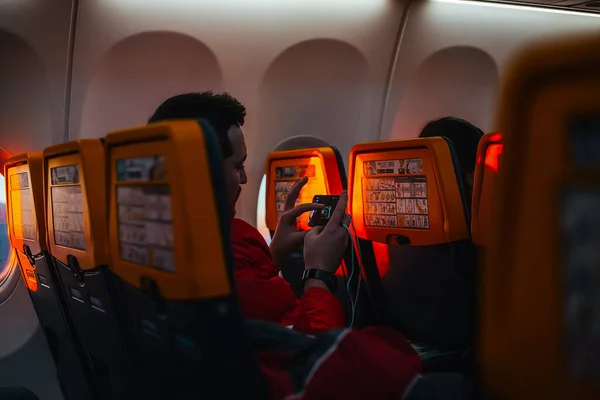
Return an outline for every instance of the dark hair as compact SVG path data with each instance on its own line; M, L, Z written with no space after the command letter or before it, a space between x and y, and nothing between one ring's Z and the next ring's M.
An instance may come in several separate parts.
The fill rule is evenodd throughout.
M443 136L448 138L453 144L461 171L463 175L474 172L476 163L477 151L479 141L483 135L483 131L465 120L452 117L446 117L429 122L423 129L419 137L432 137Z
M152 123L161 121L183 119L203 119L210 123L214 129L217 136L223 157L228 158L233 154L233 150L227 134L231 126L243 126L246 115L246 108L235 98L228 93L213 94L212 90L200 93L190 93L182 94L171 97L163 102L149 119L147 123Z

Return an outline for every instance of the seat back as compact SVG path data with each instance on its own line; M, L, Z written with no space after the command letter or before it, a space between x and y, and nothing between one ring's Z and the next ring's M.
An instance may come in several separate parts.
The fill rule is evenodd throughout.
M347 188L347 180L345 168L339 150L333 147L321 147L272 152L268 155L266 166L267 185L266 190L266 220L267 226L273 234L283 213L288 193L295 182L305 176L309 179L307 184L300 193L297 204L312 202L314 195L336 195ZM298 249L281 267L282 276L291 286L298 298L304 293L304 285L302 279L304 264L302 249ZM336 295L346 310L347 322L351 320L351 308L346 284L349 273L345 265L351 265L351 254L348 255L336 273L338 280L338 289ZM309 212L297 219L297 230L308 230ZM352 278L358 278L359 274L355 273Z
M48 252L44 199L44 184L43 153L26 153L9 158L5 164L5 179L7 198L7 216L10 242L16 253L22 275L27 287L33 304L56 365L58 379L64 396L68 399L91 399L93 394L92 389L92 369L76 331L72 317L68 310L67 300L63 293L56 265Z
M588 37L567 38L530 46L519 55L508 72L498 112L498 126L503 133L504 151L492 240L493 246L487 251L483 282L480 351L486 398L513 399L553 398L596 399L600 398L600 208L600 96L600 41L597 33Z
M106 208L106 178L103 142L99 139L82 139L48 147L44 151L44 166L46 210L49 247L76 331L93 368L94 390L98 397L114 396L125 391L125 376L129 368L123 341L115 311L119 301L108 272Z
M471 218L471 235L474 244L483 248L487 248L491 245L492 217L492 209L496 195L498 175L500 170L501 160L503 149L501 133L488 133L481 137L478 147L474 179Z
M133 357L135 397L151 399L200 397L205 398L263 398L264 394L260 373L245 334L245 327L239 312L232 275L232 260L230 248L230 212L222 200L226 197L220 148L211 128L203 122L192 121L155 124L108 134L106 139L109 191L109 230L110 268L119 283L123 301L120 308L126 341Z
M422 138L358 144L352 149L349 169L350 183L350 207L359 238L389 244L389 269L382 279L392 326L401 330L410 340L426 346L434 346L439 350L461 352L471 345L474 307L474 253L470 242L468 212L457 162L450 143L444 138Z
M336 195L347 189L347 177L342 157L338 149L334 147L321 147L272 152L268 155L266 166L267 184L267 198L266 219L267 225L273 235L284 209L288 192L295 182L305 176L310 179L301 192L297 204L312 202L314 195ZM358 257L352 257L352 247L349 246L340 267L336 272L338 282L336 296L344 308L348 325L353 319L356 326L361 326L369 320L368 311L370 300L363 292L358 293L359 307L353 311L348 292L348 287L353 294L359 289L358 284L361 277ZM293 289L298 298L304 293L304 285L302 279L304 268L303 249L299 248L282 266L281 271L283 276ZM297 230L308 230L309 212L297 219Z
M266 191L266 224L271 231L275 232L279 220L284 210L287 194L295 182L305 176L309 179L299 196L298 203L311 203L314 195L338 194L346 188L347 180L344 165L339 151L332 147L322 147L271 152L267 158L266 167L267 182ZM309 230L308 223L309 215L307 212L298 219L297 228L303 230Z

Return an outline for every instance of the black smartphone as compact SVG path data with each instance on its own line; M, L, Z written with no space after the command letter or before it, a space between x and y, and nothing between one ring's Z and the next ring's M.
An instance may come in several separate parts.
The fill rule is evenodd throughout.
M319 210L315 210L311 211L308 224L309 227L321 226L325 226L328 222L339 200L339 196L327 195L315 195L313 198L313 203L325 204L325 206Z

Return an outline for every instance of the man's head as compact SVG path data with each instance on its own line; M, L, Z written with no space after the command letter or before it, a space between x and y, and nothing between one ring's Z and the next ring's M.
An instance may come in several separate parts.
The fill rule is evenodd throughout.
M227 93L217 94L210 92L188 93L174 96L164 101L157 109L147 123L183 119L203 119L210 123L214 129L217 136L224 161L225 180L227 192L233 215L235 214L235 204L241 192L241 185L247 184L247 177L244 165L247 156L245 140L241 129L246 115L246 109L239 101Z
M448 138L453 144L458 160L464 182L467 186L467 191L472 192L478 145L479 141L483 135L483 131L466 121L462 119L451 117L446 117L429 122L423 129L419 137L434 137L443 136Z

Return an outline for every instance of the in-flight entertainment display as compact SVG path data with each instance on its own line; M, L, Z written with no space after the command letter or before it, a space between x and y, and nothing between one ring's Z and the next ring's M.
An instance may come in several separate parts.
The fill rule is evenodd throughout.
M13 234L16 238L33 240L35 237L35 227L33 201L31 189L29 183L29 176L28 172L22 172L11 175L10 188L11 210L12 216Z
M51 196L54 236L55 244L70 248L82 250L86 250L84 222L82 189L80 183L78 164L51 168Z
M156 155L157 156L122 159L117 160L116 167L118 181L157 181L166 179L166 166L164 156Z
M118 213L119 235L121 258L126 261L155 268L169 272L175 272L175 264L173 248L173 233L170 186L163 183L157 184L152 182L166 179L165 161L163 156L117 160L117 180L122 181L136 182L136 183L118 185L116 189Z
M316 176L315 165L309 165L278 167L277 166L275 171L276 175L275 183L277 220L279 220L285 209L285 205L289 191L296 181L306 176L310 179L304 187L296 203L297 204L312 202L313 193L314 191L310 188L315 185L314 180Z
M401 159L396 160L368 161L364 162L363 194L364 220L366 226L393 228L430 229L427 193L427 179L422 170L423 163L422 159Z

